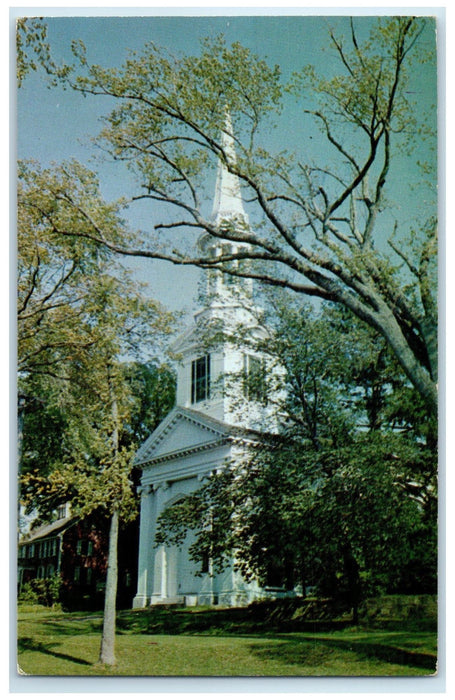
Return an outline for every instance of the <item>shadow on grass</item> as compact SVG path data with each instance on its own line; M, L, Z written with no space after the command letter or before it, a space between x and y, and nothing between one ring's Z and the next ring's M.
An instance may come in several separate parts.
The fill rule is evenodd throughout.
M53 656L60 659L86 666L93 666L90 662L70 655L54 651L51 644L45 644L41 642L38 642L28 637L23 637L18 639L18 652L34 651Z
M437 658L434 654L410 651L391 644L384 644L362 640L318 639L303 636L298 639L291 639L277 635L273 639L281 639L282 643L278 646L271 644L252 645L251 650L253 654L258 654L262 657L275 658L285 664L292 665L304 665L313 667L327 664L337 656L342 663L344 654L347 660L368 661L380 661L394 665L406 666L436 672Z
M44 631L50 633L54 632L63 636L71 636L79 634L83 634L100 633L102 629L103 623L102 618L86 618L72 621L63 619L59 620L54 620L52 619L43 621Z
M278 632L299 632L303 631L311 633L339 630L351 625L351 621L317 621L307 622L291 620L270 621L269 619L260 619L248 608L236 608L217 610L211 609L205 610L171 609L163 606L163 608L135 611L123 611L119 613L117 620L117 629L120 634L134 633L139 634L197 634L204 633L218 635L258 634L263 635L274 634Z

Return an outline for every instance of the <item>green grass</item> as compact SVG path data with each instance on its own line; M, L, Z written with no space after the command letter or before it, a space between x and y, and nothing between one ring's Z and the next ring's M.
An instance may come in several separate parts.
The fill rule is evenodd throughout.
M116 647L117 664L114 668L97 665L102 619L101 614L65 613L32 606L20 606L18 616L18 664L23 674L41 676L77 676L108 675L131 676L412 676L432 675L435 671L436 657L436 632L427 630L407 629L399 625L393 630L347 628L331 631L284 631L250 620L245 611L189 610L164 610L126 611L119 614Z

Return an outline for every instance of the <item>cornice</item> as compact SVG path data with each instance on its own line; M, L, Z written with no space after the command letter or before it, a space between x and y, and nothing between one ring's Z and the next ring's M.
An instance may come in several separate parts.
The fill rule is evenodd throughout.
M185 457L205 451L211 450L224 445L229 444L233 439L229 436L221 436L217 439L207 443L203 443L177 451L165 453L154 458L153 457L140 464L143 469L163 462L180 459Z

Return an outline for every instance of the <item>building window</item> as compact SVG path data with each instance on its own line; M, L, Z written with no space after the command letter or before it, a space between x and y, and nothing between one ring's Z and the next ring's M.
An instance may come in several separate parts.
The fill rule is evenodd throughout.
M57 519L62 519L66 517L67 512L66 504L59 506L57 510Z
M81 574L81 568L79 567L75 567L74 572L74 581L75 583L79 583L80 582Z
M244 393L246 398L251 401L255 401L265 403L266 399L266 378L265 363L263 359L255 356L246 354L244 357Z
M196 403L206 399L210 398L210 355L206 355L197 359L192 362L192 372L191 395L191 402Z
M81 555L82 553L82 540L78 540L76 544L76 553L77 555Z
M269 564L267 568L266 580L265 584L267 588L284 588L284 574L282 566L275 564Z
M210 558L208 552L204 552L202 555L201 562L201 574L205 574L209 573L210 569Z

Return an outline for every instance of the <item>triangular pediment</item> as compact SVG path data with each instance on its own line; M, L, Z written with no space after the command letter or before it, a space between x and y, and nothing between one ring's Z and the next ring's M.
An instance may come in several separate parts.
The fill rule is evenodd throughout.
M200 343L200 331L194 323L192 325L176 338L176 339L172 344L170 348L171 352L175 354L183 353L190 348Z
M179 454L183 452L212 447L215 443L221 444L229 434L228 426L220 422L191 410L177 407L167 417L149 437L137 452L135 459L135 464L140 465L167 455L171 458L173 454Z

